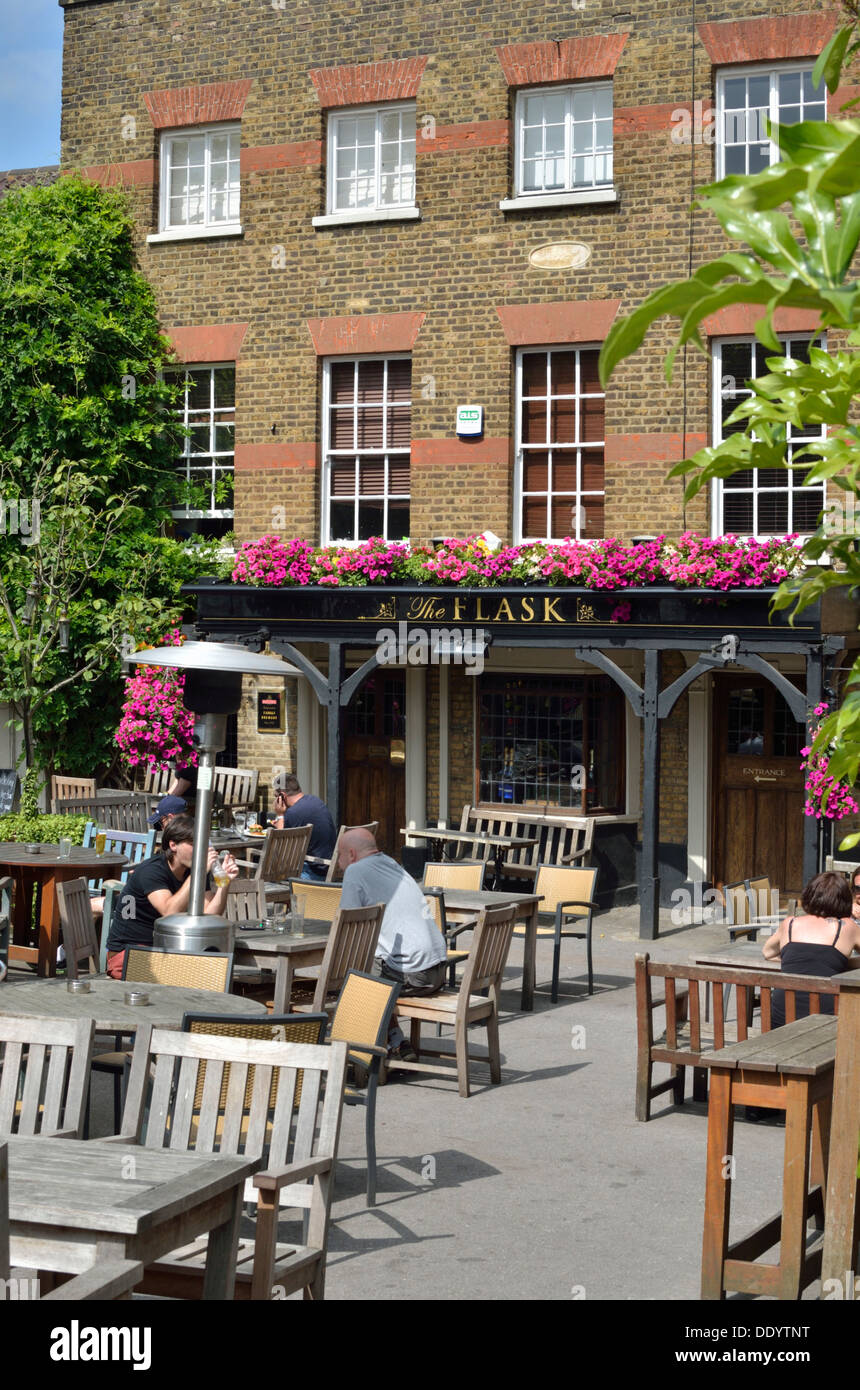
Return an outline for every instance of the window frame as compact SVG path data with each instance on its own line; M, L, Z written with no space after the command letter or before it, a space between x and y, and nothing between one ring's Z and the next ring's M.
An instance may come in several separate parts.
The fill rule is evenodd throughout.
M315 225L321 225L333 218L339 220L366 220L390 217L397 218L417 215L417 101L410 99L331 109L328 113L326 151L327 164L326 181L326 219L314 219ZM374 163L375 197L372 206L341 208L336 207L337 185L337 130L341 120L356 120L371 115L375 118L374 145ZM385 203L380 201L381 159L381 120L383 115L406 112L411 111L415 116L415 149L412 174L413 184L411 202Z
M517 90L514 107L514 158L513 199L519 201L526 199L549 200L577 195L590 196L614 194L615 162L614 135L614 85L611 78L594 81L572 82L524 87ZM537 190L526 189L522 185L524 150L525 102L531 97L563 94L566 100L565 121L565 149L564 158L569 180L560 188ZM608 182L576 184L572 179L574 154L572 135L573 123L572 106L574 92L607 90L610 98L610 112L608 118L613 128L612 146L609 156L612 166L612 176ZM598 158L593 151L591 158ZM592 124L596 118L592 113Z
M715 92L716 133L715 146L715 179L725 178L724 108L724 88L726 80L730 78L760 76L766 74L770 77L768 117L772 124L778 111L778 101L777 80L780 74L798 72L802 75L805 70L812 72L816 61L814 57L770 63L737 64L720 67L716 73ZM770 168L779 160L779 145L770 138ZM824 120L828 119L827 87L821 82L825 108ZM758 140L746 140L745 145L764 143ZM801 108L803 103L801 90Z
M189 127L170 128L161 132L159 152L159 228L157 236L148 237L148 241L186 239L224 235L236 235L242 233L241 218L241 122L236 120ZM170 157L171 143L176 140L197 138L205 136L204 171L204 204L205 218L203 222L191 224L186 223L172 224L170 220L170 191L172 164ZM222 133L237 134L239 138L239 208L235 218L214 222L209 220L211 148L212 138Z
M234 520L235 516L236 382L236 361L220 361L216 362L184 363L175 367L167 367L161 372L164 380L173 380L185 373L185 397L182 409L181 423L186 430L190 428L188 417L188 375L204 371L210 373L210 405L209 409L210 443L214 442L213 433L215 427L214 382L213 371L230 367L234 374L232 422L223 421L219 423L233 423L233 449L230 454L213 450L204 456L212 460L212 489L219 473L228 471L234 480L234 506L228 509L171 508L171 515L174 521L206 520ZM186 452L175 466L175 470L179 477L191 483L190 470L192 455ZM222 457L231 457L232 463L229 469L219 469L214 461ZM186 450L191 443L191 435L185 435ZM219 407L224 411L231 407Z
M722 405L722 355L724 346L744 345L762 346L754 334L730 334L711 339L711 405L712 423L711 430L712 446L717 447L723 440ZM727 534L724 522L725 480L717 477L711 485L711 534L714 539ZM785 345L801 342L816 345L826 352L827 341L825 332L777 332L780 342ZM803 538L812 535L812 531L800 531L790 523L785 532L771 532L755 530L750 532L734 531L728 534L749 535L759 540L778 539L794 531ZM756 477L752 485L754 523L758 521L758 500L761 492L776 493L776 488L762 489ZM800 490L788 486L784 489L789 495L789 521L793 521L793 493ZM753 393L745 386L738 389L736 404ZM826 506L827 492L826 485L822 484L822 512ZM810 440L791 439L789 426L788 443L801 444ZM821 439L827 436L823 425ZM804 490L809 496L815 489Z
M523 359L526 354L573 352L577 354L577 385L579 380L579 354L583 352L600 352L602 343L556 344L543 345L531 344L517 348L515 361L514 502L513 532L514 544L551 543L552 538L526 535L524 528L524 497L542 494L525 494L523 489L525 456L522 437L523 373ZM577 509L576 539L585 545L606 537L580 537L580 510L587 505L587 498L600 496L604 503L604 533L605 529L605 502L606 496L605 477L606 419L605 404L607 397L605 392L584 394L589 398L600 395L604 401L604 438L599 446L603 451L604 473L604 486L600 495L590 490L583 495L581 483L583 442L561 445L532 446L535 450L543 446L548 453L557 449L577 454L577 475L579 482L572 503ZM547 490L547 516L550 520L553 493ZM584 397L578 390L573 398L579 401ZM598 447L596 441L589 441L587 448Z
M382 495L385 539L393 542L405 539L401 537L388 538L390 500L403 500L404 494L388 492L389 468L387 460L390 454L408 454L410 471L410 492L406 496L410 506L410 529L412 500L411 487L411 459L412 431L410 423L410 445L408 451L402 448L362 449L358 447L333 450L330 444L331 390L331 368L346 361L356 364L365 361L381 361L385 363L395 360L406 360L413 364L413 355L410 351L384 353L346 354L324 358L322 364L322 418L321 441L322 473L320 532L322 546L335 545L355 548L365 542L357 538L346 540L332 538L330 512L333 499L331 489L331 462L338 457L379 457L385 460L386 490ZM358 531L358 508L361 495L357 490L353 496L354 512L354 531ZM383 398L383 431L387 430L386 408L387 402ZM410 422L414 398L410 385Z

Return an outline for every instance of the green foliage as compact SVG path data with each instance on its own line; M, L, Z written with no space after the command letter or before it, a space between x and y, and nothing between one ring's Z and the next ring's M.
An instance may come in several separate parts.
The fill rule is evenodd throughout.
M703 189L697 203L714 214L730 242L743 244L699 269L691 279L660 288L610 331L600 357L600 374L604 384L620 362L638 349L654 322L668 314L681 321L677 341L665 361L668 381L678 352L689 342L704 351L702 320L730 304L759 304L764 312L755 329L759 341L776 355L766 362L767 374L747 383L753 393L739 404L726 424L739 427L714 448L705 448L672 469L669 476L688 476L687 499L714 480L751 468L786 468L788 427L794 439L826 425L826 436L794 444L792 467L804 471L806 486L827 481L855 501L860 495L860 430L852 418L852 402L860 393L860 283L852 277L852 264L860 242L860 120L837 119L826 122L806 122L769 131L779 144L781 162L753 176L731 176ZM804 556L817 565L786 579L774 600L774 608L804 609L834 586L860 587L860 510L855 503L844 510L849 522L835 529L828 515L804 547ZM816 753L828 755L830 776L854 785L860 770L860 659L852 669L840 709L823 720L813 746ZM845 333L849 350L827 352L811 347L808 363L785 358L774 329L773 314L782 307L815 311L820 330L834 329ZM816 64L813 80L836 91L844 65L859 53L857 0L845 5L853 23L835 34Z
M0 840L23 843L57 843L61 837L71 839L73 845L82 845L85 828L89 818L85 815L41 815L22 812L0 816Z
M176 494L183 432L171 410L180 388L159 378L170 348L159 332L154 294L136 267L131 219L123 194L65 176L52 186L24 189L0 202L0 504L7 524L0 528L0 703L8 703L23 734L25 764L91 775L110 763L122 696L122 648L157 636L184 618L181 585L221 567L214 543L182 544L164 535ZM60 622L69 624L68 650L61 649Z

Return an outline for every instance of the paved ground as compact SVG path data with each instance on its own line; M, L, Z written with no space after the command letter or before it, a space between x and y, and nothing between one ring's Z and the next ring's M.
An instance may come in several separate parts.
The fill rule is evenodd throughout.
M656 1118L644 1125L634 1119L635 1035L633 957L640 949L637 909L622 909L595 919L595 995L585 994L584 943L569 939L562 947L562 996L556 1006L549 1001L550 949L541 943L538 956L539 993L533 1014L519 1012L522 944L515 941L506 974L502 1024L503 1084L492 1088L475 1068L475 1088L469 1100L460 1099L454 1081L403 1075L379 1092L377 1135L380 1161L378 1206L368 1211L364 1203L364 1110L350 1107L345 1114L330 1244L327 1296L332 1299L366 1298L663 1300L698 1299L706 1148L706 1109L690 1102L677 1110L666 1095L655 1102ZM733 1230L749 1229L780 1208L783 1129L741 1122L736 1128L737 1178L733 1194ZM725 944L724 926L673 927L666 912L666 935L647 946L654 958L688 960L694 948ZM96 1133L108 1131L108 1082L97 1076Z

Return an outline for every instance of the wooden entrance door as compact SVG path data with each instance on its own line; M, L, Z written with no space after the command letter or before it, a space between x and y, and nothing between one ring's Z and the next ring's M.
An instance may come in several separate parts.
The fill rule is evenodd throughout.
M380 849L398 860L404 842L399 833L405 822L405 679L402 673L378 671L365 682L344 714L344 824L363 824L375 820L380 822L377 837Z
M802 889L804 775L800 769L801 749L805 742L805 726L794 719L783 697L764 678L725 676L714 678L714 759L713 874L715 883L734 882L748 877L766 875L779 890L798 896Z

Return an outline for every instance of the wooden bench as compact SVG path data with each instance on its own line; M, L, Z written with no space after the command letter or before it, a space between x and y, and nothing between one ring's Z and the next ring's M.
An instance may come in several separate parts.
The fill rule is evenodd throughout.
M772 990L784 990L786 1023L796 1021L796 994L809 993L810 1014L820 1014L822 996L836 996L833 1007L838 1012L840 983L846 976L825 977L792 975L773 970L653 961L646 952L635 956L637 1035L636 1119L644 1122L650 1120L652 1099L667 1091L673 1091L676 1105L684 1102L685 1070L692 1067L694 1075L693 1099L706 1099L707 1073L702 1056L771 1029ZM737 990L737 1016L733 1021L724 1019L723 992L731 987ZM704 992L709 986L715 991L711 1023L705 1023ZM754 1027L749 1026L752 998L757 990L761 998L760 1018ZM653 1084L653 1066L666 1063L671 1069L668 1079ZM654 1012L665 1010L665 1029L655 1037ZM653 979L665 980L664 992L656 998L653 992Z
M594 818L566 814L562 809L557 814L547 808L543 810L503 807L488 805L467 806L463 808L459 829L464 831L515 837L532 837L533 845L511 851L498 868L499 877L534 881L539 864L589 867L594 833ZM496 867L492 860L493 846L476 846L473 858L483 860L495 872Z

